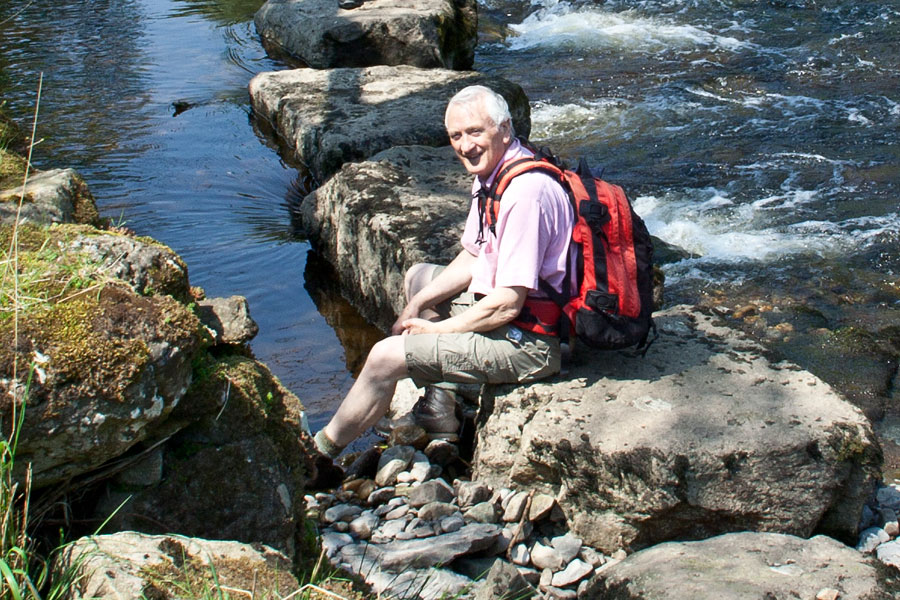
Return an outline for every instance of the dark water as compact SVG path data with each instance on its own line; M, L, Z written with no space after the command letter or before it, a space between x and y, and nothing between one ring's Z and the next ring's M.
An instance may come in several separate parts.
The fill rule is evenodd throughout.
M324 420L352 383L350 368L375 333L333 295L319 291L313 278L307 284L305 274L309 246L293 228L289 206L296 202L296 174L252 128L246 85L255 72L285 68L264 55L251 20L262 1L110 0L0 2L0 68L5 76L0 84L7 111L22 124L31 124L41 71L43 75L37 136L44 139L34 150L38 168L74 167L84 176L97 200L101 214L171 246L188 262L191 284L204 288L209 296L245 295L261 331L252 344L253 350L309 408L313 425ZM347 357L338 335L344 337L350 352Z
M861 3L830 0L719 0L609 1L599 4L542 0L530 3L487 0L480 5L480 43L475 68L519 82L532 100L533 136L568 157L584 155L629 190L653 234L688 251L691 257L666 264L668 300L730 308L755 306L739 324L831 382L873 415L888 414L882 433L896 440L897 362L900 337L900 0ZM252 127L245 84L257 72L286 67L264 55L250 19L262 0L84 0L59 3L0 0L0 64L7 109L22 122L33 112L39 72L44 72L36 158L39 167L74 166L85 176L104 214L174 247L189 263L192 282L213 295L245 294L262 329L252 348L322 421L353 380L349 372L376 335L322 285L321 266L307 268L309 248L292 224L290 207L297 197L296 174Z

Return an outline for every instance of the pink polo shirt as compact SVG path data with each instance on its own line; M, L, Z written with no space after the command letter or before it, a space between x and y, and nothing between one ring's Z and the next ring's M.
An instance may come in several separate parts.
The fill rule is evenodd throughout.
M495 227L496 235L492 234L485 223L483 234L484 242L478 245L479 220L477 194L482 185L480 178L476 177L472 187L473 198L461 242L464 248L477 257L472 269L472 279L467 291L486 295L496 287L522 286L532 291L528 295L544 296L538 290L538 280L542 278L560 292L566 269L566 258L571 238L573 219L572 207L565 191L559 183L545 173L533 171L514 177L503 195ZM489 187L503 163L510 160L534 155L515 139L483 187Z

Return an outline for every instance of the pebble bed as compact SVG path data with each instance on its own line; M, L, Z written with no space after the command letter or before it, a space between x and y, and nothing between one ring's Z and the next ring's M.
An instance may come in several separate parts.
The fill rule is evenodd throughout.
M344 483L332 493L306 495L308 516L320 523L321 543L331 564L364 579L376 592L400 598L436 598L446 595L462 598L478 598L479 586L492 584L480 582L499 558L513 567L532 592L549 599L576 599L592 577L627 557L621 549L609 557L585 545L567 529L564 514L552 494L492 488L481 482L446 478L460 463L457 445L439 439L426 444L420 439L414 443L366 450L348 468ZM862 513L857 551L875 554L881 562L900 568L900 524L900 484L880 487Z
M451 485L442 476L447 465L459 460L457 445L436 439L420 450L411 445L397 445L380 452L375 448L362 454L348 469L344 484L337 491L306 496L308 515L320 523L322 545L331 564L363 578L378 592L400 597L437 597L447 592L473 598L481 579L499 557L513 565L520 576L547 598L574 599L590 577L626 557L622 550L609 557L583 545L579 538L567 531L564 516L553 495L507 489L493 489L482 482L454 479Z

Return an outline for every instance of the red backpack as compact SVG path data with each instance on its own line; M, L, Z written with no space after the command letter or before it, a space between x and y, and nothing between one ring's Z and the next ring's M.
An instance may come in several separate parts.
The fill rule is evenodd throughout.
M523 310L513 323L521 328L545 334L559 334L564 340L573 332L584 344L597 349L621 349L634 347L643 355L656 336L656 329L652 319L652 241L644 223L634 211L622 188L604 181L593 174L583 158L576 170L569 170L554 156L544 149L537 150L523 142L536 155L532 158L514 159L502 165L490 189L480 194L478 207L483 219L493 233L503 193L514 177L537 168L555 178L567 192L575 212L572 240L577 247L576 272L577 289L573 292L568 289L572 280L571 273L566 274L562 294L540 279L540 287L551 300L527 299ZM655 336L648 341L651 329Z

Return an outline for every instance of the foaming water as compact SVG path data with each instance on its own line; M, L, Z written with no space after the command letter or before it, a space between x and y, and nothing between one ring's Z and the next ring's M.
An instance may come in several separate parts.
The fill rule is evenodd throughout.
M516 36L506 40L510 50L519 50L541 46L574 48L580 51L613 49L634 52L656 52L666 49L705 47L734 50L749 46L746 42L736 38L712 33L694 25L671 22L659 17L643 17L633 12L608 12L594 8L577 7L567 2L548 1L537 11L528 16L523 22L509 26Z

